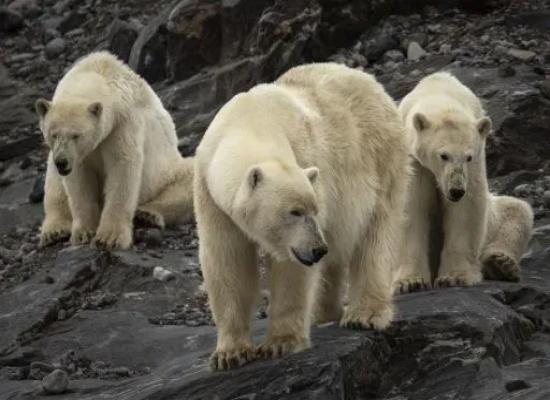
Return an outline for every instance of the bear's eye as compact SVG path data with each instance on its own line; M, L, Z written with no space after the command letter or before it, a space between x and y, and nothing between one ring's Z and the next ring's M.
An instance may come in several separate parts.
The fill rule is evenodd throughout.
M78 134L72 134L71 137L72 140L78 140L80 137L80 135Z
M472 160L472 156L470 155L468 156L467 157L467 162L471 162Z
M57 140L58 136L59 135L55 133L51 135L52 139Z
M290 211L290 214L295 217L302 217L304 214L304 210L294 209Z
M448 154L444 153L443 152L440 156L440 158L444 161L448 161L449 159L449 158Z

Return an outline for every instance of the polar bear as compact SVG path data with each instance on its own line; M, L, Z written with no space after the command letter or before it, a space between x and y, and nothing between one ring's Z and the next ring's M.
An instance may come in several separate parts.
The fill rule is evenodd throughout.
M131 245L133 220L134 216L160 227L188 219L192 216L192 186L193 160L180 157L174 123L157 96L146 82L110 53L102 51L91 54L76 62L58 84L51 102L44 99L37 100L35 106L40 119L40 127L50 151L48 159L45 186L45 218L41 230L41 243L45 245L70 234L72 244L83 244L93 240L96 245L110 249L126 249Z
M465 86L451 74L440 71L425 78L400 103L399 110L403 120L413 160L412 164L413 174L407 208L406 240L404 244L400 262L401 270L396 285L396 291L405 292L430 287L432 282L431 269L436 269L439 261L439 271L434 283L435 287L476 284L482 280L482 264L486 277L511 280L519 280L518 262L528 243L533 225L533 213L528 203L511 197L492 195L488 189L485 161L485 140L492 127L491 121L486 115L478 98ZM444 239L438 244L438 237Z
M300 66L290 70L273 83L259 85L233 98L220 110L204 135L195 155L194 203L200 241L199 254L210 305L218 330L217 347L211 358L212 369L226 369L241 365L255 357L268 358L310 347L310 325L312 321L326 321L341 318L341 325L351 328L386 328L392 320L392 271L396 264L405 206L408 149L397 110L392 100L371 75L336 64L327 63ZM265 342L253 351L250 321L258 291L258 249L267 254L270 273L270 324ZM346 270L349 275L349 304L342 316L341 298Z

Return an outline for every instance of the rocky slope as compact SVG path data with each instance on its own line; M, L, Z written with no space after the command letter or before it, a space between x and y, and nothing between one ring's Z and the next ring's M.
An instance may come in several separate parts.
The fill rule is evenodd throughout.
M142 0L4 0L0 9L0 285L0 399L39 398L49 391L65 399L368 399L372 398L401 399L541 399L549 396L550 350L550 273L548 267L550 191L550 79L550 1L460 0L431 1L369 0L195 0L150 2ZM477 288L437 290L398 297L399 316L391 329L384 334L347 331L331 325L313 329L314 350L272 362L257 362L231 373L209 373L205 365L215 337L198 266L196 233L192 224L172 231L138 230L133 251L110 254L60 244L44 250L37 248L45 154L32 105L37 96L50 97L57 81L74 60L95 48L114 51L153 84L176 120L182 154L191 155L216 110L235 93L272 79L290 67L303 62L333 60L374 73L397 100L423 76L439 69L451 70L483 99L496 127L487 148L493 190L527 199L535 208L538 230L523 263L523 278L519 284L487 282ZM266 327L265 299L257 312L256 339L260 339Z

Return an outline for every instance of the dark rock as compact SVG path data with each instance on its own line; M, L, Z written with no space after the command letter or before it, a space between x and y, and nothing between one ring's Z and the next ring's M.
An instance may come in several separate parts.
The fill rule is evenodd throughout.
M533 60L536 56L536 53L532 51L527 50L515 49L510 49L508 52L509 55L520 60L525 62L529 62Z
M169 14L166 24L168 32L168 69L170 78L176 80L184 79L193 75L206 66L215 64L220 60L222 39L222 22L221 18L222 6L218 0L201 1L197 0L183 0Z
M167 45L167 41L166 20L171 10L167 8L156 17L146 26L141 31L134 43L131 50L128 62L130 66L134 70L150 83L158 82L166 78L167 74L166 63L167 57L166 53Z
M537 11L524 12L517 14L513 14L506 17L506 22L507 26L511 28L515 28L519 26L526 26L532 28L537 29L544 32L550 32L550 11L542 9Z
M38 136L30 136L32 137L25 138L7 143L2 143L0 139L0 161L10 160L10 159L26 154L31 150L38 148L42 143L42 138ZM28 117L33 123L35 118L33 114L30 112ZM0 126L2 126L2 118L0 115Z
M507 391L510 392L514 392L520 390L526 389L530 387L528 383L523 380L514 380L512 381L508 381L505 386Z
M539 85L539 89L541 93L546 99L550 100L550 80L546 80Z
M387 30L383 30L367 41L363 44L363 48L362 52L369 61L376 61L381 58L384 54L389 51L397 48L399 43L392 32Z
M137 29L132 24L116 19L111 24L108 31L106 48L125 62L129 61L131 51L138 35Z
M55 370L54 366L50 364L38 361L34 361L30 365L29 379L37 380L41 380L46 376Z
M43 378L42 383L42 387L44 391L48 394L60 394L64 393L67 389L69 385L69 378L66 372L62 370L58 369Z
M62 54L65 50L66 46L66 41L62 38L59 37L52 40L46 45L45 50L46 57L49 59L53 59L57 57Z
M502 78L510 77L514 76L516 72L514 68L510 65L504 65L498 68L498 73L499 77L504 77Z
M59 26L56 28L63 34L64 34L74 29L80 28L82 24L86 21L87 17L85 13L77 11L70 11L65 15L59 23Z
M31 193L29 195L29 202L34 203L40 203L43 201L44 195L44 191L45 179L44 175L39 175L35 180Z
M0 7L0 32L11 33L15 32L23 27L23 19L20 14L8 8L4 7Z

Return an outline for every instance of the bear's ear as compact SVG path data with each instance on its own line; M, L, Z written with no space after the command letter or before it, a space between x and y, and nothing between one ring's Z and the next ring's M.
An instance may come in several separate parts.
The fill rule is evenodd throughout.
M310 167L304 169L304 172L311 183L313 184L317 181L319 174L319 169L316 167Z
M248 177L248 182L251 189L255 189L261 182L264 178L264 174L260 167L254 167L249 170Z
M492 127L492 123L489 117L481 117L477 122L476 126L479 133L483 138L485 138L490 134Z
M431 126L431 124L425 115L421 113L415 113L413 117L413 125L417 132L419 132L423 131L427 129Z
M103 108L101 103L100 102L97 102L93 103L88 106L88 110L91 114L97 118L98 118L101 116L102 110Z
M40 118L43 118L47 113L50 107L51 103L45 99L41 98L37 100L36 99L35 105L34 105L36 113L38 114Z

